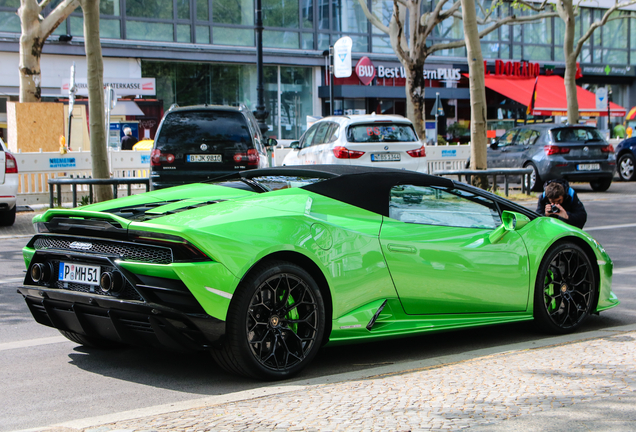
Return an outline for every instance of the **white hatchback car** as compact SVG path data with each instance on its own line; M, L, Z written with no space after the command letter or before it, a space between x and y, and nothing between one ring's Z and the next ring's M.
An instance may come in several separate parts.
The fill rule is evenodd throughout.
M16 158L9 152L1 138L0 141L0 226L9 226L14 224L16 213L16 205L18 185L18 168Z
M427 168L425 148L416 133L411 122L406 118L395 115L370 115L334 116L323 118L311 126L298 141L291 144L292 149L283 160L283 165L334 164L376 166L417 171L427 173Z

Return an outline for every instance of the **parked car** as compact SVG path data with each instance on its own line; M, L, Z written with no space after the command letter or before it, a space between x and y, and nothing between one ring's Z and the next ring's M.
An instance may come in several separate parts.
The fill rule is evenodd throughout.
M500 138L493 140L487 151L487 160L488 168L514 168L527 167L533 170L531 177L531 188L536 191L540 191L545 181L560 178L573 182L589 182L594 191L605 191L610 187L616 165L613 146L608 144L596 128L584 125L534 124L512 128Z
M150 169L151 189L156 189L199 182L229 174L242 170L269 167L266 145L275 145L276 141L272 139L265 140L252 113L244 106L237 107L204 105L206 106L173 107L164 116L156 134L150 158Z
M4 142L0 138L0 226L9 226L14 224L16 215L16 208L18 185L18 167L16 159L8 150Z
M427 172L425 148L418 137L411 122L404 117L392 115L372 115L331 116L320 120L311 126L303 135L298 142L292 142L292 151L286 155L282 165L332 164L376 166Z
M220 368L257 379L284 379L304 369L324 344L352 343L403 337L437 331L533 320L546 332L560 334L576 331L590 316L620 304L611 289L612 261L602 246L584 231L472 186L413 171L342 165L318 165L309 167L277 167L239 172L209 184L196 184L140 194L73 209L51 209L33 219L37 232L23 250L27 271L20 290L36 322L56 328L75 343L98 347L153 345L177 350L210 351Z
M634 138L628 138L617 145L615 153L617 162L618 174L623 181L631 181L636 180L636 175L634 170L636 158L636 137Z

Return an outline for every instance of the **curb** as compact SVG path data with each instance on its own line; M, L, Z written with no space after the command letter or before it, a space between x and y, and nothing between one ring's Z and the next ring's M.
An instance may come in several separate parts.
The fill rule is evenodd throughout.
M632 324L587 332L558 336L488 348L423 360L400 363L362 370L303 380L292 381L283 385L266 386L250 390L154 406L100 416L73 420L46 427L27 429L12 432L68 432L97 427L102 425L200 408L250 400L299 391L307 390L311 387L333 384L346 381L363 380L391 376L404 375L428 369L433 369L486 357L495 356L518 355L535 350L555 348L559 346L585 342L623 333L636 331L636 324Z

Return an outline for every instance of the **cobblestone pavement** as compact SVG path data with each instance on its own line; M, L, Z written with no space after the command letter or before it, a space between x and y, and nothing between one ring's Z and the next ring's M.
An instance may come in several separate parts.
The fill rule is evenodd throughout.
M499 423L516 417L609 398L633 397L636 385L636 331L632 330L572 343L506 352L453 363L337 383L303 386L300 390L235 402L207 406L96 426L81 430L85 432L218 431L383 431L457 430ZM62 427L48 431L76 431L80 429Z

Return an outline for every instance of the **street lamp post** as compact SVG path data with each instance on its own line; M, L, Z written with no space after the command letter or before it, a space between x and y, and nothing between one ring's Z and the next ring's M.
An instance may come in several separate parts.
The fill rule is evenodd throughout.
M263 93L263 57L262 36L263 28L262 13L261 0L255 0L255 27L256 45L257 59L256 63L257 71L257 99L256 110L254 111L254 115L258 122L259 128L264 135L268 130L268 127L265 121L270 113L265 109Z

